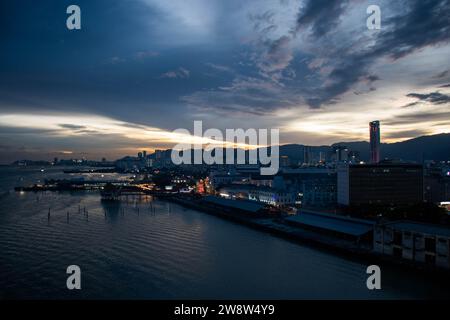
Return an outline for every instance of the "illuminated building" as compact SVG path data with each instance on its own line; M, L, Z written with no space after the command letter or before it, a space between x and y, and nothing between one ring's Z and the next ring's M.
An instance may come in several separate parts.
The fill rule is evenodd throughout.
M371 122L370 123L370 155L371 163L375 164L379 162L380 160L380 122L378 121L373 121Z
M202 194L206 193L205 192L205 184L203 180L204 179L200 179L197 183L196 188L197 193Z

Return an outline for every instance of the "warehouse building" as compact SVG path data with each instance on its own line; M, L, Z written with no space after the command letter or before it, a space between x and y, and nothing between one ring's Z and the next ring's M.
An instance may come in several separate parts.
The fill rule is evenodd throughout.
M374 234L374 251L380 254L392 256L420 263L433 265L444 268L450 268L450 228L442 226L408 221L399 221L383 224L376 224Z
M343 239L349 240L356 243L365 242L371 244L373 238L374 222L369 220L353 218L334 214L311 211L302 210L301 213L285 219L286 223L323 234L332 236Z

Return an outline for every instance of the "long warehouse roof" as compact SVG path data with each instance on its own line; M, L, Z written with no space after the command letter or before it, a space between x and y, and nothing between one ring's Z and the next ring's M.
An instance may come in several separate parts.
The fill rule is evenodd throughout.
M364 222L360 222L350 219L343 217L338 216L332 217L328 215L319 215L311 213L300 213L298 215L286 218L287 221L294 223L332 231L350 235L355 236L361 236L373 230L374 223L370 221Z

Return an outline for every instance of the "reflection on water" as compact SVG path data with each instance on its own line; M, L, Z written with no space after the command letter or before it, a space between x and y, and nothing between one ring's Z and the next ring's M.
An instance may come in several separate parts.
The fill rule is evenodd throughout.
M106 217L112 222L117 222L118 219L120 214L123 213L122 207L120 201L111 201L105 202L107 201L102 201L101 203Z
M255 298L279 299L314 298L424 298L431 297L448 298L450 290L439 283L393 267L382 266L382 290L374 292L366 289L366 264L361 262L286 241L252 229L149 197L129 197L117 202L102 202L96 192L23 194L11 192L2 197L0 204L0 298L113 298L122 299L141 298L145 299L198 298ZM72 264L80 265L82 275L82 291L70 291L66 289L66 267ZM3 176L1 181L17 179ZM32 180L36 177L27 176L23 179ZM50 221L47 214L50 208L51 214Z

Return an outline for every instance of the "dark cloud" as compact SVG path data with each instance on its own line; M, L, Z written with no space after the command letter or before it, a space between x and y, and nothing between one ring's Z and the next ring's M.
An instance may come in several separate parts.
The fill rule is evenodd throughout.
M0 126L0 135L15 135L32 136L39 135L46 136L54 134L59 132L59 130L51 129L34 128L14 127L6 127Z
M376 91L376 88L374 87L369 87L367 90L363 91L354 91L355 96L356 95L360 95L371 92Z
M274 18L275 13L271 11L267 11L260 15L251 15L250 19L254 24L254 29L256 33L256 39L252 42L253 48L249 61L257 68L257 70L260 76L268 81L279 82L287 79L285 72L294 58L293 45L292 43L293 39L293 34L284 34L280 35L274 32L278 29Z
M182 101L186 102L192 107L199 110L204 111L227 114L229 117L231 111L236 116L240 116L243 114L262 115L266 115L274 111L274 106L287 108L295 105L301 102L298 96L293 94L284 87L274 82L256 78L246 77L239 77L234 80L230 86L220 88L213 90L200 91L190 95L182 97Z
M70 130L74 133L76 134L91 135L91 136L95 135L99 135L106 134L99 131L91 129L88 129L86 126L69 124L59 124L59 127L63 128L61 129L66 129Z
M417 137L430 134L432 132L425 130L407 130L403 131L399 131L397 132L385 133L384 136L385 138L394 139L414 138Z
M288 36L284 35L274 40L266 42L266 49L262 55L258 58L257 65L261 71L266 74L270 74L270 73L284 70L290 63L293 58L293 54L291 46L291 41L292 39Z
M71 124L59 124L60 127L66 129L75 130L79 130L86 129L86 126L77 125Z
M297 32L303 28L310 27L314 36L317 37L321 37L337 26L340 18L344 12L350 0L308 0L302 8L301 8L297 18L297 24L294 32Z
M450 87L450 83L449 84L445 84L438 87L440 88L446 88Z
M377 49L378 52L388 50L390 56L397 59L423 47L449 41L450 37L450 0L415 0L406 2L410 4L409 10L406 14L391 18L386 24L394 26L386 32L382 33L380 44Z
M439 92L432 92L427 94L423 94L413 93L407 94L407 97L415 98L419 100L419 101L406 105L408 106L412 106L420 102L426 102L437 105L441 104L450 103L450 96L448 95L443 94Z
M450 118L450 112L430 112L420 111L414 113L399 115L394 118L390 120L386 120L383 122L387 125L393 125L391 126L399 125L415 123L420 122L437 122L444 121Z
M77 130L76 133L80 134L97 135L106 135L109 133L103 133L96 130L86 129L82 129L84 130Z
M251 41L251 50L245 54L248 65L252 67L253 71L235 70L226 67L208 64L208 66L222 72L227 72L235 77L230 83L213 89L199 91L182 97L181 100L197 110L241 117L244 114L256 115L260 116L269 114L280 108L288 108L304 102L295 85L289 82L296 78L296 72L290 65L294 59L293 44L293 38L292 34L277 35L271 34L277 29L274 18L275 13L269 10L261 14L248 15L256 33L256 38Z
M0 53L0 108L2 114L88 114L104 116L121 122L140 123L129 127L146 130L149 126L164 129L176 128L198 116L207 118L213 113L218 124L251 120L251 126L278 124L280 117L266 117L281 108L298 108L299 112L307 104L314 108L337 103L344 93L353 91L359 95L375 90L379 79L374 68L383 57L394 61L425 47L445 44L449 39L449 0L381 1L383 17L381 31L367 31L365 23L366 0L245 1L239 0L217 1L200 0L188 5L179 0L173 4L163 0L141 1L100 0L96 1L77 0L85 13L81 32L69 32L64 25L64 13L69 1L43 2L29 10L22 9L33 1L0 2L0 15L2 46ZM5 141L17 138L13 143L46 146L53 144L60 150L67 148L96 150L100 146L105 149L134 147L143 143L102 134L81 126L73 126L68 122L53 130L0 128L0 133ZM447 64L437 69L428 70L437 78L427 77L434 87L448 88L450 72ZM396 119L403 123L440 120L448 114L423 114ZM395 67L409 76L421 61L408 61ZM413 97L420 102L443 103L444 97L434 96ZM68 130L75 134L63 137ZM384 79L387 88L391 79ZM415 82L413 77L404 81Z
M307 99L311 107L319 107L323 104L328 103L347 91L355 84L369 77L370 68L379 58L386 57L396 60L424 47L448 42L450 38L450 0L416 0L405 2L409 6L405 13L397 15L383 22L382 30L374 38L374 44L362 50L354 51L346 47L330 48L330 53L335 57L330 66L332 70L329 75L331 84L314 90L314 97ZM318 19L327 13L330 8L321 1L310 1L311 10ZM342 13L342 8L333 1L331 23L325 19L325 25L336 23L337 19ZM322 21L309 18L302 21L302 25L308 23L314 26Z
M375 75L371 74L373 75L368 75L366 78L367 81L371 83L377 81L381 80L379 76Z
M115 123L118 125L127 128L138 129L147 130L148 128L148 126L138 124L134 123L124 123L118 122L120 123Z
M253 26L254 30L258 32L268 33L277 29L277 27L274 18L275 14L276 13L270 10L268 10L261 14L249 14L248 16L250 21L254 23Z
M440 79L445 78L449 75L449 72L450 70L446 70L437 74L432 78L436 79Z

